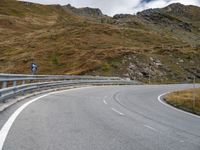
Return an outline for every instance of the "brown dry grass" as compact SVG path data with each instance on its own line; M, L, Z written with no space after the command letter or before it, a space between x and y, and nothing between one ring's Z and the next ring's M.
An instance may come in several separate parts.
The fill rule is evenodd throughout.
M104 23L99 23L94 21L90 21L80 16L75 15L59 6L49 6L34 4L27 5L13 0L0 0L0 72L13 73L30 73L30 63L35 62L39 65L38 74L83 74L99 68L103 66L105 68L105 64L113 59L121 58L125 55L132 54L140 54L147 55L151 53L156 53L160 51L162 56L167 50L161 51L162 45L174 46L175 45L181 46L175 50L180 51L185 43L166 34L164 35L143 27L141 24L134 25L129 28L123 28L116 25ZM175 49L171 49L168 54L162 57L169 57L169 54ZM102 70L108 71L109 67Z
M165 98L166 102L176 107L183 109L187 111L192 112L196 114L199 114L200 116L200 88L196 88L198 89L192 89L181 91L171 93L165 96ZM194 101L193 100L195 94L195 103L192 102ZM193 104L195 105L194 106L193 108Z
M1 53L0 58L0 72L17 73L29 73L30 69L29 66L34 60L39 66L39 74L81 74L99 67L104 64L106 60L117 58L128 53L143 52L144 49L147 52L151 52L154 45L164 43L171 43L179 42L168 37L161 37L160 35L153 32L139 29L123 29L113 25L99 23L88 21L81 17L74 15L58 6L47 6L35 4L28 5L12 0L3 0L2 5L0 7L0 31L1 35L0 40L0 49Z

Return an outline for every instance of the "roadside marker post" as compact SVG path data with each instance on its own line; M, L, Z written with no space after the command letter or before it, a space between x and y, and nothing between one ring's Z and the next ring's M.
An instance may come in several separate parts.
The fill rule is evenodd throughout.
M196 78L194 74L193 83L193 110L195 108L196 98L196 91L195 93L196 85Z
M149 86L151 83L151 64L149 64Z

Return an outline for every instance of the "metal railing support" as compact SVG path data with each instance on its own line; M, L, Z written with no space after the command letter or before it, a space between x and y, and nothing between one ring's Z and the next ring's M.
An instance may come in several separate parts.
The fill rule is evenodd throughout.
M14 87L17 86L17 81L13 81L13 85Z
M3 81L2 86L2 88L6 88L7 86L7 81Z
M23 86L26 82L24 79L22 82L22 84Z

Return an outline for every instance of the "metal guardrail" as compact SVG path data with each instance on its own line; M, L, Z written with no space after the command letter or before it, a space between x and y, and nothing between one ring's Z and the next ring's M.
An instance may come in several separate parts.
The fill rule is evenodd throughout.
M104 80L109 79L118 80L122 78L116 77L110 77L94 76L87 76L71 75L33 75L17 74L4 74L0 73L0 80L7 79L14 79L12 78L19 79L23 79L21 78L26 79L42 79L40 78L45 79L95 79Z
M12 82L13 86L16 86L18 81L22 81L21 85L22 84L26 84L24 83L34 81L37 82L51 81L68 80L119 80L122 78L116 77L107 77L91 76L87 76L69 75L33 75L15 74L2 74L1 72L0 77L0 81L2 84L2 88L6 88L8 86L8 82Z
M107 85L111 84L118 85L127 85L138 84L138 82L134 81L127 81L122 79L118 77L109 77L89 76L78 76L62 75L58 76L38 75L29 75L9 74L0 74L0 82L2 83L2 87L0 90L0 102L4 102L8 99L15 97L17 95L24 95L29 92L32 92L40 90L44 90L49 89L62 87L76 85ZM13 82L9 88L8 85L9 82ZM17 85L17 84L20 80L22 84ZM33 81L36 83L31 83Z

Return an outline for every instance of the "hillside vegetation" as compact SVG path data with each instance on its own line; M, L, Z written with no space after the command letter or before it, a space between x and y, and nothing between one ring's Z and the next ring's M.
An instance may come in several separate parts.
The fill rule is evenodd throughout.
M190 81L194 75L200 79L200 45L200 20L196 17L199 17L200 8L192 6L187 6L176 4L163 9L147 10L136 15L117 15L113 17L106 16L101 13L99 9L84 8L78 9L69 5L65 6L53 5L42 5L11 0L0 0L0 72L9 73L30 73L30 64L33 62L37 63L39 67L38 74L84 74L114 76L119 76L147 82L150 74L153 82L180 82ZM173 12L175 6L190 9L184 12L182 16L178 13ZM188 12L188 17L184 14Z
M166 102L170 104L171 104L171 105L184 110L190 112L200 115L200 88L195 88L197 89L192 89L181 91L173 92L171 93L166 95L165 98Z

